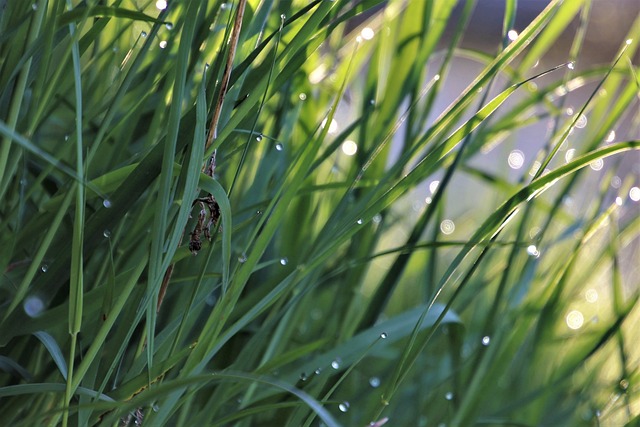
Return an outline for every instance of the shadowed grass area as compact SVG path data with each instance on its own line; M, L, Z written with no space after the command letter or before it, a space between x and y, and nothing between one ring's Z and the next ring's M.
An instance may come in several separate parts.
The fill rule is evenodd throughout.
M494 53L472 51L460 45L477 2L453 1L328 1L88 2L0 2L0 387L0 419L8 425L163 425L306 426L633 425L640 419L638 330L640 195L638 179L640 112L637 55L640 14L609 64L581 66L590 1L552 1L522 32L513 31L518 2L505 0L502 42ZM544 56L569 27L574 41L565 63L545 65ZM463 64L470 64L464 89L454 92Z

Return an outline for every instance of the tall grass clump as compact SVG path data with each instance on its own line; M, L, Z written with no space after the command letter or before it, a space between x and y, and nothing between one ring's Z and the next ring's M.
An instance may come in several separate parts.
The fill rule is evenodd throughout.
M635 425L640 422L639 193L640 75L637 60L640 14L608 64L586 65L583 49L592 6L590 0L551 1L531 23L515 32L516 0L505 0L501 43L490 53L463 48L462 40L477 2L381 0L247 1L8 1L0 1L0 418L2 425L303 426ZM568 33L573 42L563 61L551 62L546 54ZM461 66L473 77L461 83Z

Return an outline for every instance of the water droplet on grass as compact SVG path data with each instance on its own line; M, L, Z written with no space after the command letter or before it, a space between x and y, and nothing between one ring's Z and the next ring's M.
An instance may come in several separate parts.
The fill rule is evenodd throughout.
M621 379L623 380L620 380L619 385L620 389L625 391L628 389L629 385L629 381L625 379Z
M307 95L304 93L300 93L298 96L301 101L305 101L307 99Z
M276 142L275 149L278 151L283 151L284 148L283 144L278 142L277 144Z
M317 375L320 375L322 371L322 369L320 368L316 368L314 372L316 376Z
M445 399L451 401L453 398L453 393L449 391L445 395Z
M146 38L148 35L149 34L145 31L142 31L140 34L140 35L142 38Z
M372 377L369 379L369 383L372 388L376 388L380 386L381 382L379 378L377 377Z
M604 164L604 160L600 158L595 160L589 164L590 168L595 171L599 171L603 168Z
M361 218L356 221L358 225L362 225L363 223L363 219Z
M375 33L373 29L369 27L366 27L361 30L360 34L364 40L370 40L374 37Z
M487 346L489 345L491 340L489 336L484 336L481 341L483 346Z
M568 63L567 66L570 70L574 70L575 68L575 63L576 62L572 61Z
M455 224L452 220L448 219L446 219L441 222L440 227L442 233L447 235L452 234L455 230Z
M285 14L281 14L280 16L281 20L286 20L286 16Z
M513 150L509 155L507 161L510 168L515 169L520 169L524 164L525 160L525 156L523 152L519 150Z
M284 266L288 264L288 260L285 256L285 258L281 258L280 261L279 261L282 266Z
M103 206L106 208L111 208L112 205L109 199L104 199L103 202Z
M155 5L157 9L162 10L166 9L168 5L166 0L157 0Z
M640 188L635 186L629 190L629 197L633 202L637 202L640 201Z
M31 7L35 12L38 8L38 5L35 3L34 2L31 6Z
M245 263L247 261L247 257L245 253L243 253L238 257L238 261L241 263Z
M161 42L160 40L159 47L162 49L166 48L168 43L166 40L162 40Z
M166 29L168 30L172 30L174 27L173 23L169 22L168 21L165 25Z
M331 367L336 370L340 368L341 363L341 359L339 358L335 358L331 363Z
M527 254L530 256L537 258L540 256L540 252L539 251L535 245L529 245L527 248Z
M341 149L344 154L348 156L352 156L356 154L358 147L356 142L352 140L347 140L341 145Z
M302 372L300 375L300 380L303 381L307 381L308 377L306 373Z
M349 402L346 401L339 404L339 410L344 413L345 413L349 410L350 406Z
M380 338L382 339L386 339L388 336L389 335L385 332L383 332L380 334Z
M376 224L377 224L381 223L382 219L382 215L381 214L377 214L372 217L372 221Z
M262 134L258 134L258 136L257 134L255 138L258 142L262 141L263 137L263 135Z
M46 273L47 272L49 267L48 266L47 264L42 264L40 268L40 270L44 273Z
M106 238L110 238L111 236L111 231L107 229L106 228L103 232L103 236Z
M509 39L509 40L513 41L517 39L519 35L517 31L512 29L508 31L507 36Z
M435 180L429 183L429 190L431 194L434 194L437 190L440 183L440 181L439 180Z
M44 309L44 301L40 297L34 296L29 296L24 300L23 308L26 314L30 317L36 317L40 315Z
M576 122L575 127L580 129L585 127L586 126L588 121L587 117L583 114L581 114Z

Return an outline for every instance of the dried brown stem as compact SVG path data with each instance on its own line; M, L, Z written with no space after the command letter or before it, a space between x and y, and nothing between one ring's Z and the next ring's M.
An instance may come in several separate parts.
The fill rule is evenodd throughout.
M220 84L220 91L214 107L213 114L210 125L205 150L206 151L217 137L217 128L224 100L227 92L236 51L241 29L244 12L247 0L239 0L234 24L229 42L229 49L224 71Z

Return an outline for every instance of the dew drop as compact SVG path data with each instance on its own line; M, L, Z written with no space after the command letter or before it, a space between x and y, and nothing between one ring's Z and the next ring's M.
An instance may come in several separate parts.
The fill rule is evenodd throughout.
M160 40L159 47L162 49L166 48L168 43L166 40L162 40L161 42Z
M111 236L111 231L107 229L106 228L103 232L103 236L106 238L110 238Z
M284 20L282 21L286 20L286 16L285 14L281 14L280 16L281 20Z
M439 180L435 180L429 183L429 190L431 194L433 194L437 191L438 185L439 187L440 181Z
M356 154L358 147L356 142L352 140L345 140L341 146L341 149L344 154L348 156L352 156Z
M104 199L103 202L103 206L106 208L111 208L112 205L109 199Z
M314 372L316 376L317 375L320 375L322 371L322 369L318 367L319 368L316 368Z
M26 187L28 183L28 180L25 178L21 178L19 182L22 187Z
M595 171L599 171L603 168L604 164L604 162L602 158L595 160L589 164L590 168Z
M375 103L375 99L371 99L370 98L369 103L371 106L375 106L376 102Z
M524 164L525 160L525 156L523 152L519 150L514 150L510 152L510 153L507 160L509 167L513 169L520 169Z
M445 399L451 401L453 398L453 393L449 391L445 395Z
M381 382L379 378L377 377L371 377L369 380L369 384L372 388L376 388L380 386Z
M34 296L29 296L24 300L23 308L26 314L30 317L36 317L40 315L44 309L44 301L40 297Z
M509 39L509 40L513 41L517 39L518 35L519 35L517 31L512 29L508 31L507 36Z
M346 413L349 409L350 405L349 402L345 401L339 404L339 410L344 413Z
M169 22L168 21L165 25L166 29L168 30L172 30L174 27L173 23Z
M605 140L606 143L610 143L614 141L616 137L616 133L615 130L611 130L608 134Z
M625 43L628 45L630 45L633 41L633 39L627 39Z
M489 336L484 336L481 341L483 346L487 346L489 345L491 340Z
M627 390L629 386L629 381L625 379L621 379L623 380L620 380L619 385L620 389L625 390Z
M615 201L616 205L621 206L622 206L623 202L622 198L620 197L616 197Z
M64 134L64 140L67 141L68 141L70 137L67 133L65 136Z
M335 358L331 363L331 367L336 370L340 368L341 363L341 359L339 358Z
M307 381L308 377L308 375L304 372L303 371L300 375L300 380L303 381Z
M572 61L568 63L567 66L570 70L574 70L575 68L575 63L576 62Z
M567 325L570 329L575 330L579 329L583 326L584 322L584 317L582 313L577 310L571 310L567 315L565 320Z
M361 218L356 221L358 225L362 225L363 223L363 219Z
M283 151L284 148L283 144L278 142L277 144L276 142L275 149L278 151Z
M307 98L307 97L306 93L300 93L298 96L301 101L305 101Z
M386 339L388 336L389 335L385 332L383 332L380 334L380 338L382 339Z
M279 261L282 266L284 266L288 264L288 260L285 256L284 258L281 258L280 261Z
M46 264L42 264L40 268L40 270L44 273L46 273L48 270L49 266Z
M140 34L140 35L142 38L146 38L148 35L149 34L145 31L142 31Z
M540 256L540 252L535 245L529 245L527 248L527 254L530 256L537 258Z
M382 216L381 214L377 214L372 217L372 220L374 224L378 224L382 222Z
M448 219L446 219L441 222L440 227L440 231L441 229L442 233L447 235L452 234L455 230L455 224L452 220Z
M257 134L255 138L258 142L262 141L263 137L263 135L262 134L258 134L258 136Z
M38 9L38 5L35 3L34 2L31 6L34 11Z
M574 149L569 149L565 154L565 161L568 163L573 160L576 150Z
M238 261L241 263L245 263L247 261L247 257L245 253L243 253L238 257Z
M373 29L369 27L366 27L361 30L360 34L364 40L370 40L374 37L375 33Z
M617 176L613 176L611 180L611 186L614 188L620 188L622 181L620 177L616 175Z
M222 10L223 8L223 10L228 8L228 4L226 3L222 3L220 7Z
M155 412L158 412L160 408L159 407L157 404L153 404L152 406L152 410Z
M640 188L636 186L633 186L629 191L629 197L633 202L637 202L640 201Z
M156 8L160 10L164 10L166 9L168 5L166 0L157 0L155 4Z

